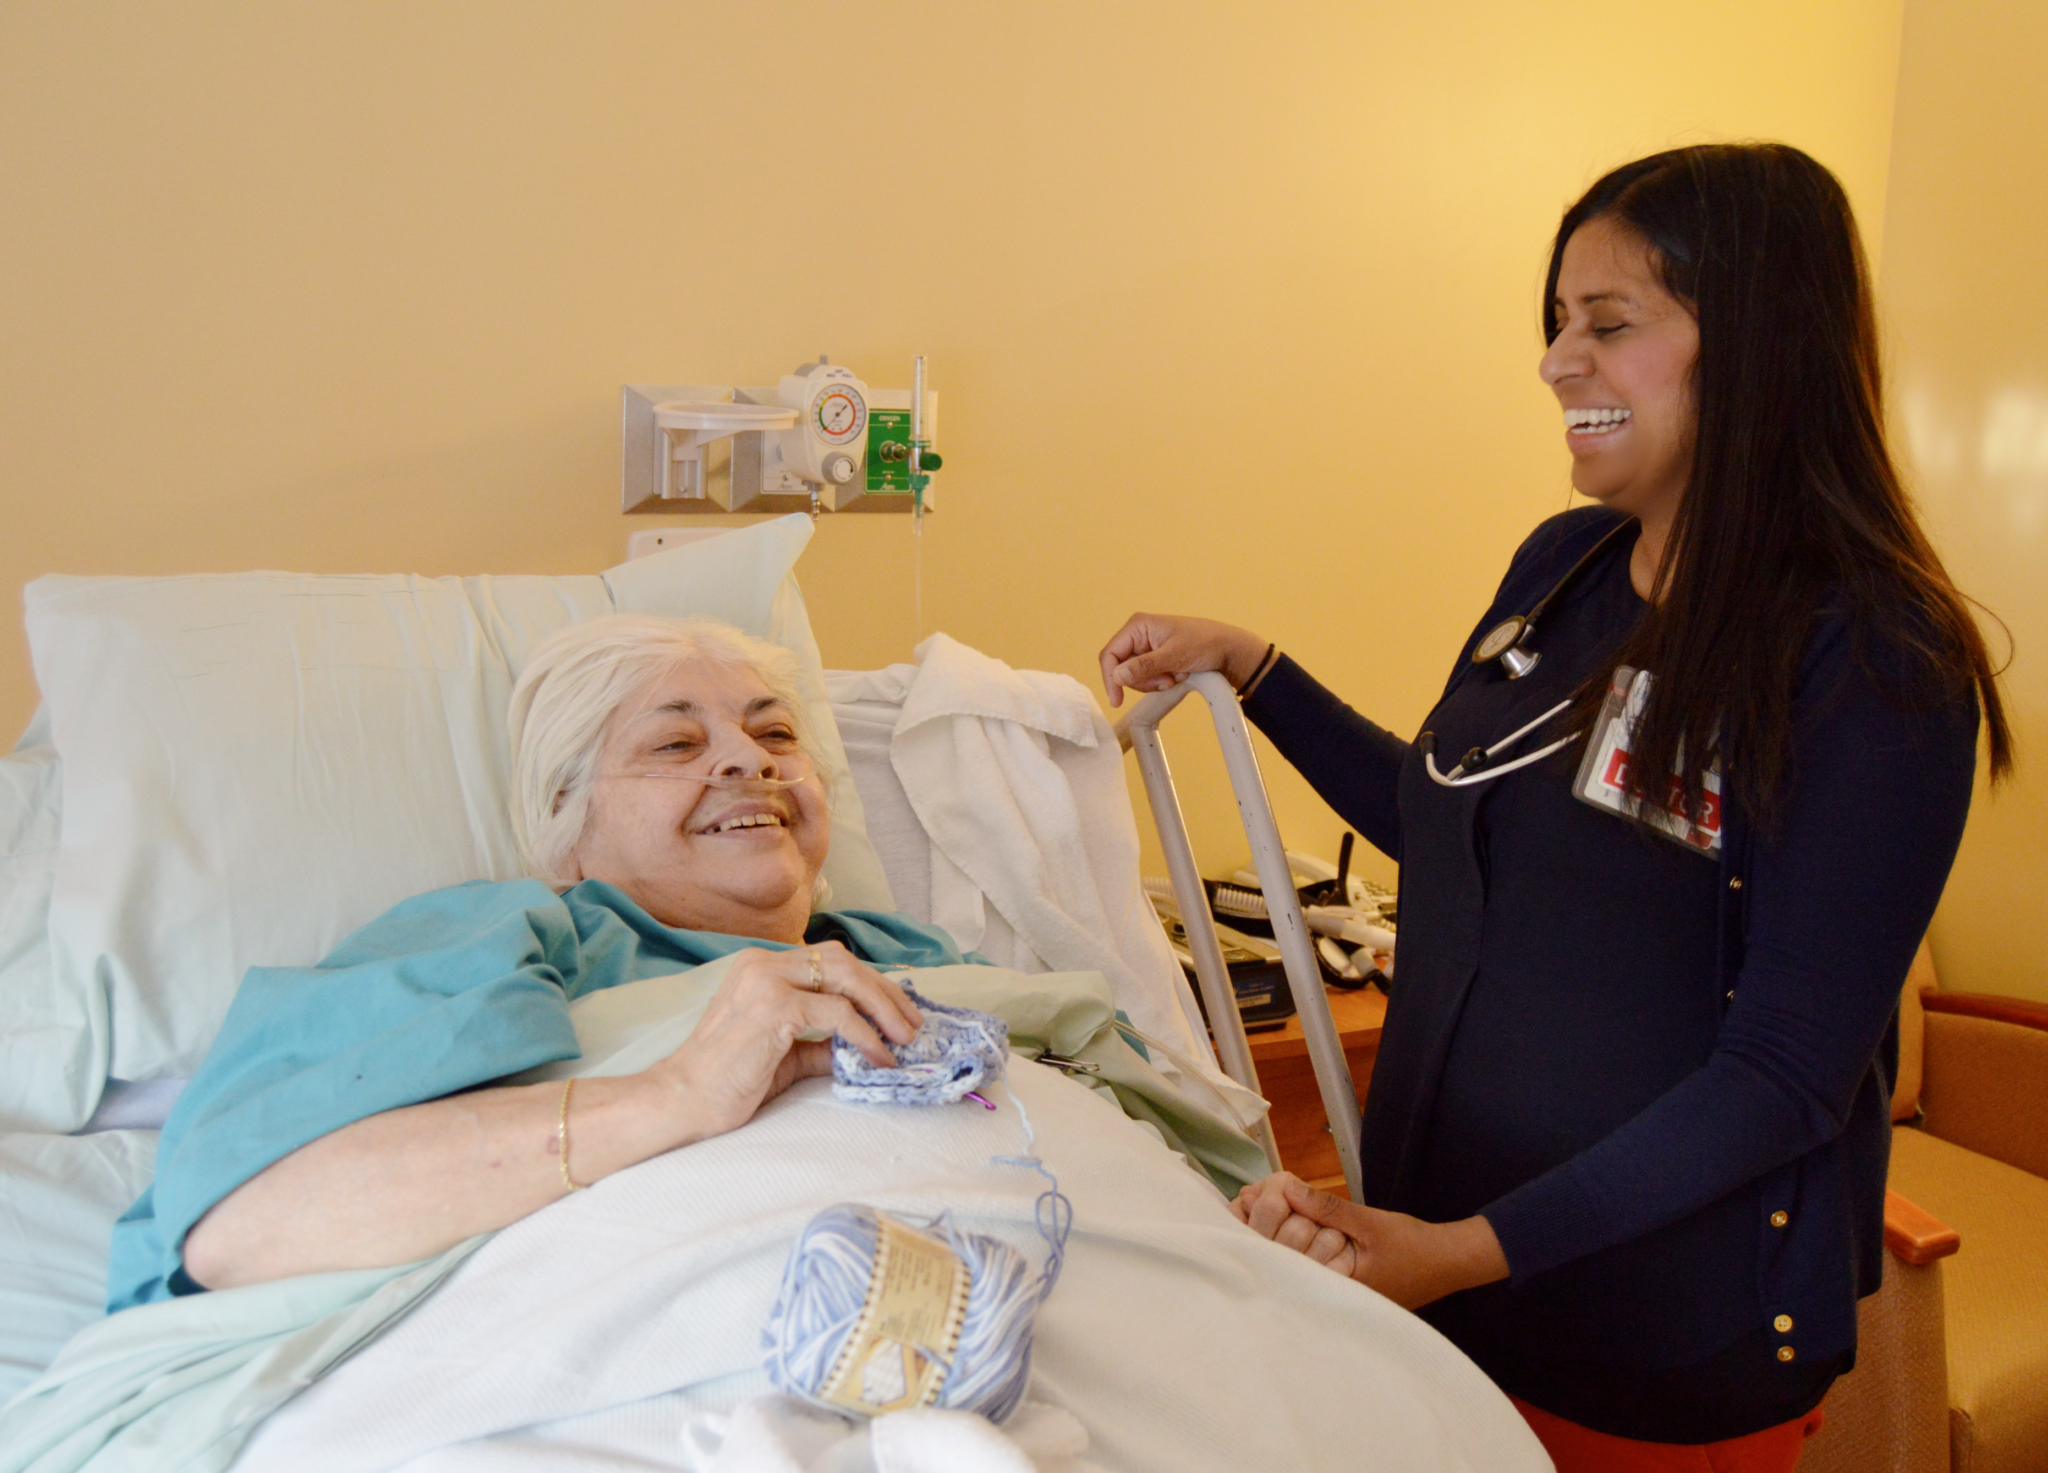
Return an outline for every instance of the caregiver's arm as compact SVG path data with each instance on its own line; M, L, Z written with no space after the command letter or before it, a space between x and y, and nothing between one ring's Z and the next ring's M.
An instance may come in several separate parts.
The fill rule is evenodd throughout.
M1185 616L1138 613L1131 616L1098 654L1105 687L1113 706L1121 705L1123 689L1156 693L1197 672L1219 671L1239 690L1255 675L1269 648L1266 641L1252 632L1217 621Z
M1244 713L1332 809L1384 854L1401 860L1399 781L1411 744L1357 712L1290 658L1282 654L1244 702ZM1529 608L1614 522L1613 515L1595 508L1582 508L1544 521L1518 548L1488 610L1469 633L1445 692L1454 687L1480 637L1508 614Z
M1400 859L1399 774L1411 744L1365 718L1283 654L1244 705L1245 713L1335 812L1389 858Z
M500 1228L563 1196L559 1120L563 1083L483 1088L373 1115L325 1135L271 1164L213 1206L184 1240L185 1272L202 1287L227 1288L313 1272L397 1265L431 1256L478 1233ZM881 1035L900 1043L911 1039L921 1019L901 989L833 942L817 947L824 969L823 991L811 991L804 950L742 952L687 1042L661 1063L637 1075L578 1080L570 1100L568 1166L582 1186L663 1152L734 1129L797 1079L830 1072L830 1043L804 1041L838 1033L879 1065L892 1062Z
M1399 856L1398 775L1409 745L1355 712L1286 657L1280 655L1245 702L1245 712L1335 811L1385 854ZM1240 690L1257 674L1271 647L1258 635L1215 620L1142 614L1133 615L1101 651L1098 658L1112 703L1120 705L1122 690L1161 691L1194 673L1215 669Z

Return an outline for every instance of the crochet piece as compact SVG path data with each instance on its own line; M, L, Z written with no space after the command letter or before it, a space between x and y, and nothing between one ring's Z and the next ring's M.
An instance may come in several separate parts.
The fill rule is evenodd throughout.
M905 985L905 991L924 1016L924 1023L911 1042L893 1047L896 1067L877 1067L843 1039L833 1038L834 1096L843 1102L872 1104L953 1104L985 1082L1002 1078L1007 1052L1007 1025L1001 1018L969 1008L943 1005L928 1000Z

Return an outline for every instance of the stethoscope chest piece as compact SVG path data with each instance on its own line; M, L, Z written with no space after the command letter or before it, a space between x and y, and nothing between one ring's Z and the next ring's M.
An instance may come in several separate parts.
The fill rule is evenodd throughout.
M1508 618L1497 625L1482 638L1474 649L1471 658L1473 663L1482 664L1497 658L1514 645L1528 625L1524 616L1516 615Z
M1473 665L1482 665L1498 660L1508 680L1520 679L1534 669L1540 658L1538 652L1526 647L1535 625L1549 607L1634 523L1625 519L1614 526L1574 563L1545 596L1525 614L1508 617L1488 631L1475 646L1471 656Z
M1605 533L1526 614L1509 616L1486 632L1475 645L1470 658L1473 665L1480 666L1497 661L1508 680L1520 679L1536 667L1541 655L1525 645L1541 615L1634 523L1624 519ZM1578 739L1576 731L1535 751L1494 766L1495 760L1553 718L1570 709L1573 699L1568 697L1491 746L1471 748L1448 774L1439 770L1435 762L1435 734L1425 730L1418 739L1428 776L1444 787L1466 787L1498 778L1556 753Z
M1508 679L1519 679L1533 669L1540 657L1538 653L1518 648L1531 626L1528 617L1517 615L1504 620L1485 634L1474 649L1471 658L1473 665L1482 665L1498 659Z

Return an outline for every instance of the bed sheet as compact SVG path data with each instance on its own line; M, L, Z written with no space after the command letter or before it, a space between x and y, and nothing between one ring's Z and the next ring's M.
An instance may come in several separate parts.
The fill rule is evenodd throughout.
M155 1130L115 1130L87 1136L0 1134L0 1406L34 1379L75 1332L103 1315L109 1242L114 1219L131 1204L151 1178L158 1134Z
M96 999L83 990L57 985L47 922L56 876L62 821L62 764L47 740L48 719L40 712L20 746L0 758L0 1021L0 1130L55 1133L76 1126L86 1093L96 1092L105 1058L90 1045Z
M1039 1313L1031 1399L1075 1416L1089 1436L1086 1460L1106 1469L1538 1470L1549 1465L1526 1425L1476 1367L1426 1325L1373 1293L1243 1229L1211 1186L1096 1094L1044 1067L1016 1061L998 1109L841 1106L821 1080L792 1089L746 1129L623 1172L506 1230L463 1262L428 1300L270 1418L243 1451L236 1473L299 1473L490 1466L559 1473L595 1467L696 1468L684 1436L694 1420L768 1393L758 1342L790 1244L808 1217L832 1202L857 1199L910 1216L950 1209L965 1227L1003 1238L1036 1260L1045 1252L1031 1225L1039 1178L991 1159L1018 1150L1021 1099L1043 1156L1074 1204L1075 1224L1061 1281Z

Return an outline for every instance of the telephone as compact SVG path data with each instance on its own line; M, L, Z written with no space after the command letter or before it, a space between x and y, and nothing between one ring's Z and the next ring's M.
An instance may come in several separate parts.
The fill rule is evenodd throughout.
M1373 985L1392 993L1398 910L1396 892L1349 871L1357 835L1344 833L1337 863L1291 850L1285 853L1326 983L1349 991ZM1213 915L1217 920L1235 986L1242 967L1247 982L1239 988L1239 1004L1248 1026L1254 1022L1252 1007L1260 1008L1263 1017L1284 1019L1296 1010L1280 970L1265 898L1255 873L1239 870L1228 882L1204 881ZM1184 965L1191 969L1169 881L1148 879L1144 883ZM1270 990L1254 1004L1244 988ZM1234 946L1245 955L1234 960L1230 954ZM1268 974L1279 979L1275 985L1265 982Z
M1292 850L1285 852L1307 925L1316 938L1316 949L1327 983L1351 991L1372 984L1391 994L1398 913L1397 897L1391 889L1349 871L1357 835L1347 831L1341 840L1337 864ZM1253 934L1272 934L1256 874L1239 870L1230 884L1211 894L1216 913L1244 929L1254 915L1259 923Z
M1398 911L1396 892L1349 870L1357 835L1347 831L1341 841L1337 864L1292 850L1285 852L1309 929L1316 936L1317 954L1332 985L1356 989L1371 983L1390 993ZM1240 871L1233 876L1234 888L1249 889L1263 917L1264 905L1255 873Z
M1297 1010L1278 946L1271 940L1244 933L1220 922L1215 928L1241 1020L1248 1034L1280 1029ZM1151 881L1147 882L1148 892L1168 937L1169 944L1192 984L1195 973L1194 961L1177 901L1169 894L1151 893ZM1195 999L1207 1021L1207 1004L1199 987L1193 987Z

